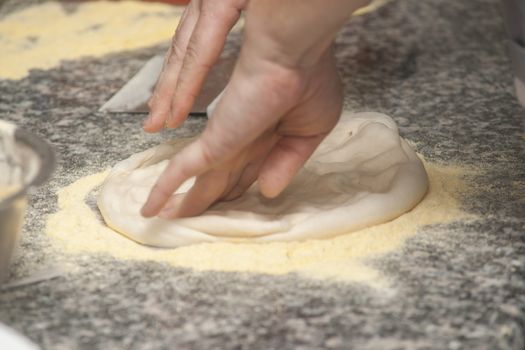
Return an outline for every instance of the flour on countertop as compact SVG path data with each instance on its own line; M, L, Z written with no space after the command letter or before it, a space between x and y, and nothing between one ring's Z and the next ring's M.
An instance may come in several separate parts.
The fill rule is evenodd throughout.
M88 56L99 57L107 54L146 47L169 42L182 15L183 7L159 3L125 0L127 1L104 1L82 2L75 4L75 12L67 13L59 2L48 2L34 5L8 15L0 21L0 44L2 51L0 58L0 77L12 79L24 78L32 68L47 69L58 66L62 60L70 60ZM359 16L373 11L392 0L373 0L370 5L357 11L354 15ZM242 18L232 30L239 30L243 25Z
M48 2L28 7L5 17L0 22L0 44L2 51L0 58L0 78L19 79L27 75L30 69L38 68L45 69L56 67L61 61L90 56L99 57L110 53L146 47L169 41L182 14L183 8L164 4L133 1L98 1L77 3L75 12L67 13L59 2Z
M425 162L425 166L429 179L429 191L421 203L412 210L392 221L326 240L312 240L300 242L244 243L206 243L171 249L152 248L138 244L116 233L105 225L94 204L90 206L86 199L91 197L107 176L109 171L86 176L58 191L58 211L47 218L46 233L60 249L69 254L96 253L108 254L122 260L156 261L166 262L176 267L213 271L228 271L277 274L297 273L308 278L324 278L346 282L356 282L379 288L389 286L388 278L382 275L380 271L367 264L370 259L376 258L400 248L405 240L427 225L444 224L468 218L470 215L462 211L459 196L468 192L470 186L464 179L472 170L457 166L448 166Z

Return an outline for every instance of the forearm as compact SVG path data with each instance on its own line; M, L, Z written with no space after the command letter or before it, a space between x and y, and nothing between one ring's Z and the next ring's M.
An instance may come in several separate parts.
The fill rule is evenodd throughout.
M330 45L335 35L348 19L354 11L370 2L366 0L265 0L250 0L247 13L243 51L249 55L248 59L261 59L280 64L284 66L293 68L308 67L316 63Z

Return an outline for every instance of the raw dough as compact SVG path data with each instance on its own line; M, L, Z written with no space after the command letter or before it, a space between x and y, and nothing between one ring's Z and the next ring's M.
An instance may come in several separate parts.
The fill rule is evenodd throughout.
M338 124L323 142L287 189L277 199L266 199L258 193L256 186L252 186L244 195L233 201L217 203L200 216L173 220L157 218L146 219L141 216L139 211L156 179L167 165L169 158L190 141L176 140L134 155L116 165L102 186L98 199L98 206L108 226L130 238L143 244L161 247L174 247L202 242L251 240L256 241L286 241L325 238L358 230L365 227L389 221L412 209L425 195L428 184L427 176L423 165L415 153L399 135L395 122L384 114L367 112L354 114L344 111ZM178 189L177 193L186 192L195 180L191 178Z

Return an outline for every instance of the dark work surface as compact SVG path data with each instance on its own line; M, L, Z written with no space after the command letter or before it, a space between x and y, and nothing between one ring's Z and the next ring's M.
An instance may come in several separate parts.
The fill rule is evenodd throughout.
M44 348L57 349L127 348L134 349L181 348L304 349L327 348L386 349L524 349L525 339L525 113L513 96L512 76L505 50L505 35L497 1L407 0L393 2L373 13L353 19L343 30L336 43L339 66L346 88L345 107L355 111L373 110L388 113L398 122L402 135L416 144L418 151L431 161L484 167L484 173L475 179L479 188L464 204L464 210L479 216L475 220L426 228L407 242L401 250L371 262L390 278L394 292L387 295L365 286L304 279L294 275L270 276L249 274L196 272L160 263L119 261L104 255L71 256L55 251L43 232L45 216L56 210L56 190L81 177L105 169L120 160L170 137L192 135L202 128L205 119L191 119L182 129L151 136L140 131L140 117L132 115L109 115L96 111L149 57L163 51L162 46L63 63L57 69L32 71L28 77L19 81L0 80L0 118L13 121L52 142L60 159L53 180L32 195L18 259L13 266L13 279L57 262L75 266L72 271L59 278L34 285L0 291L0 321L24 333ZM240 36L232 37L227 51L236 51Z

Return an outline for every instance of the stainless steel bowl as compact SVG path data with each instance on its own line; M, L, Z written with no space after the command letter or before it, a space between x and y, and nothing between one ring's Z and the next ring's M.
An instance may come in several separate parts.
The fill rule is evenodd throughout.
M17 246L19 236L22 228L27 200L27 194L30 189L40 185L48 179L55 166L55 157L51 146L41 138L25 130L18 128L11 123L0 120L0 125L5 127L0 129L0 189L10 187L10 191L0 195L0 284L7 278L9 266ZM11 126L13 133L6 132L5 126ZM12 147L4 147L10 142L10 138Z

